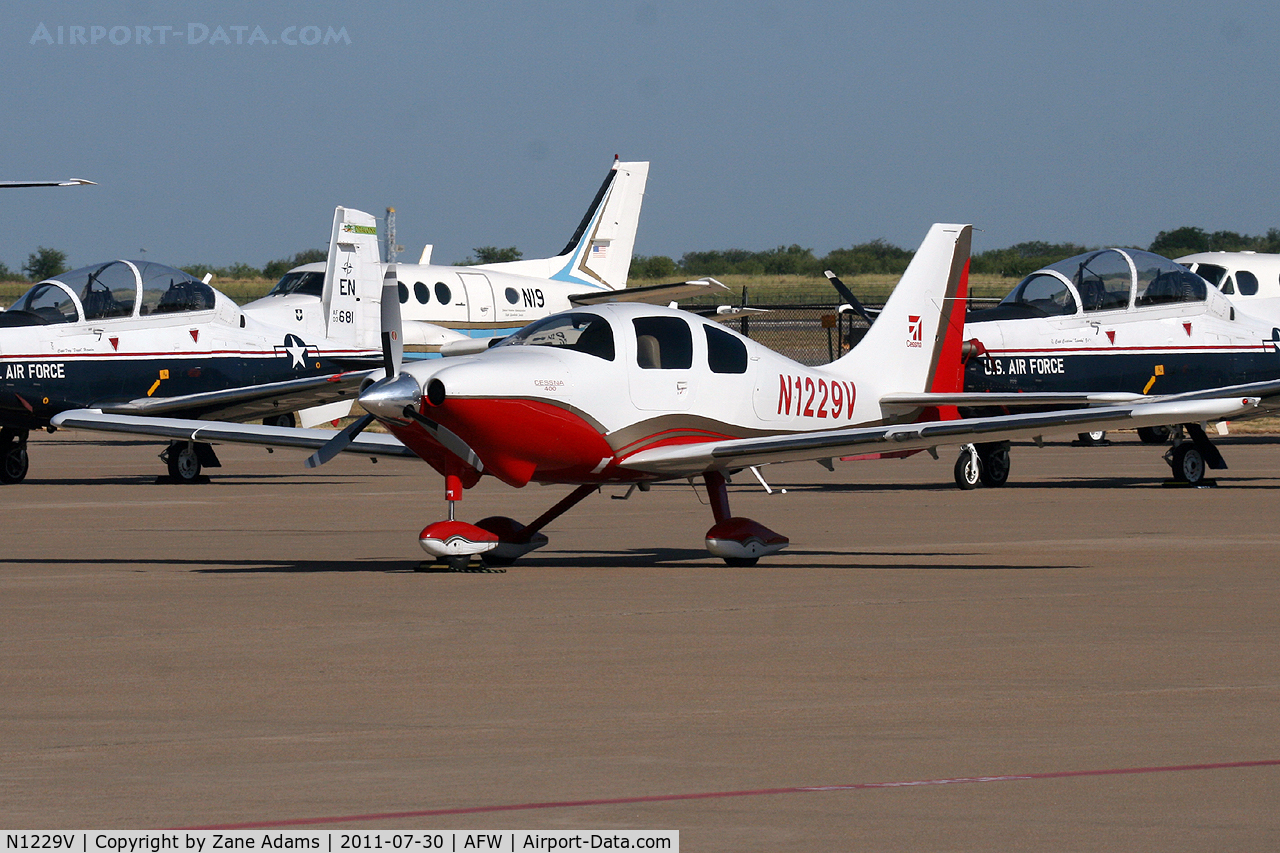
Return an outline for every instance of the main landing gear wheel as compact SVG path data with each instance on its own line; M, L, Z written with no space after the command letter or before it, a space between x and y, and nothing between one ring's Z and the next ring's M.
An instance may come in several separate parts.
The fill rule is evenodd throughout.
M1203 454L1194 444L1186 443L1173 448L1170 462L1174 480L1188 483L1193 486L1199 484L1204 480L1206 465Z
M980 464L979 478L984 486L996 488L1004 486L1008 479L1011 466L1010 452L1008 446L997 446L984 452L979 448Z
M1106 439L1106 430L1098 430L1096 431L1086 432L1078 434L1078 444L1085 446L1104 446L1110 443Z
M1167 426L1155 426L1153 427L1141 427L1137 429L1137 433L1140 440L1146 444L1164 444L1168 443L1172 435L1172 429Z
M982 480L982 467L976 451L971 445L962 448L954 468L954 475L957 486L962 490L971 490L976 488Z
M282 414L269 416L263 419L263 424L269 426L287 427L291 428L296 426L296 421L293 412L287 412Z
M201 465L194 443L190 442L172 442L165 454L165 461L167 465L169 476L176 482L182 484L194 483L200 475Z
M23 481L28 473L29 465L29 458L25 444L15 441L4 449L0 467L0 483L7 484L15 484Z

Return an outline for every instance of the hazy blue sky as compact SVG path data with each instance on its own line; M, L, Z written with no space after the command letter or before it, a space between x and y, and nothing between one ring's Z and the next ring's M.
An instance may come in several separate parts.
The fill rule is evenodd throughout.
M440 3L60 2L9 3L1 25L4 179L86 176L102 185L83 189L6 191L0 198L7 233L0 259L16 269L38 244L63 249L74 266L121 255L184 264L261 263L326 243L334 205L398 210L399 239L413 260L427 241L445 264L463 258L475 245L517 245L530 257L555 253L568 238L615 155L652 162L636 252L678 256L690 250L799 243L818 252L879 238L913 248L933 221L973 222L978 251L1033 239L1145 246L1159 230L1189 224L1256 234L1279 225L1276 143L1280 138L1280 6L1273 2L792 2L674 0ZM98 44L68 44L75 26L89 41L99 26ZM151 44L140 43L138 27L150 27ZM324 45L327 30L346 37Z

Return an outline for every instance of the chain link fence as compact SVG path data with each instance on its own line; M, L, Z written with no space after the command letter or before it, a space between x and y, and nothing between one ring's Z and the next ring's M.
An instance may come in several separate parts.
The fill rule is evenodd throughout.
M829 363L844 354L862 339L869 327L859 315L851 311L838 312L837 305L793 304L755 304L750 307L763 308L767 312L725 321L725 325L771 349L802 364L813 366Z

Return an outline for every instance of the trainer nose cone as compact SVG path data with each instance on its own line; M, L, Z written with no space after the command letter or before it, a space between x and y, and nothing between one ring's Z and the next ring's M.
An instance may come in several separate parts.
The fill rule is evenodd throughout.
M421 388L416 378L410 374L403 372L392 378L380 380L366 388L358 397L360 404L371 414L380 419L406 421L404 411L407 406L416 410L420 407L421 397Z

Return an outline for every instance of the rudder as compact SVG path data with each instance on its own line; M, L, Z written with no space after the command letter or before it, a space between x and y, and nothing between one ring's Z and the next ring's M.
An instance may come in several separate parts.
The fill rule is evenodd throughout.
M322 297L327 334L330 340L363 349L377 349L379 345L380 309L382 278L377 230L375 217L361 211L339 206L335 210Z

